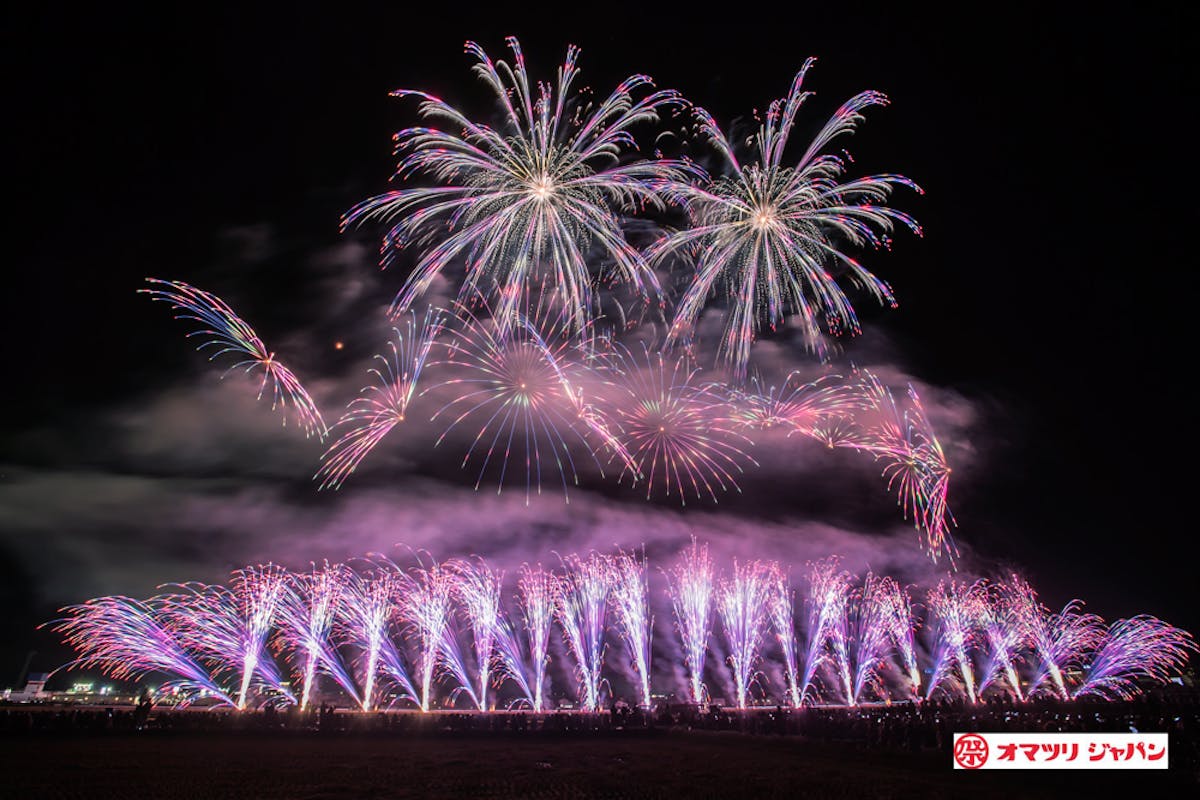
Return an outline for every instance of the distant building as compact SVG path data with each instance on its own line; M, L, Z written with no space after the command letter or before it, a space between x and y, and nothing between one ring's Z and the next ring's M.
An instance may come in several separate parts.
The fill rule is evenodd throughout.
M49 677L49 673L29 673L26 686L21 690L5 690L3 696L6 701L19 703L44 701L49 698L49 694L45 691L45 685Z

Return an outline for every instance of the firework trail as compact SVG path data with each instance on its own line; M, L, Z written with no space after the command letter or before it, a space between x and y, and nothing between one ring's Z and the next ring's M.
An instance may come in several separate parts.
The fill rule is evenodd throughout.
M346 572L344 565L331 565L327 562L320 568L315 567L308 573L291 575L279 600L278 619L281 639L296 660L301 681L300 709L307 709L317 676L322 673L330 676L357 702L357 692L331 639L335 619L341 612Z
M176 310L176 319L187 320L197 323L201 327L187 334L189 338L196 336L202 340L197 350L215 349L209 357L210 362L228 353L236 354L241 360L231 365L225 372L241 369L247 373L262 370L262 382L257 396L260 400L270 385L272 397L272 409L279 407L286 411L289 403L296 420L307 436L316 435L323 439L328 431L315 403L292 371L275 359L275 354L269 351L251 327L243 320L219 297L181 282L146 278L155 288L137 290L153 300L167 302Z
M970 652L975 647L978 635L977 624L983 615L987 600L987 584L980 580L970 584L942 580L928 595L928 607L934 623L934 644L935 660L932 677L926 692L927 700L940 685L954 677L955 668L968 701L974 703L977 697L975 674Z
M555 602L556 614L570 652L574 658L580 689L580 700L586 711L599 711L603 679L601 673L603 662L607 604L611 578L608 560L593 552L586 561L575 555L568 556L563 562L565 572L555 583Z
M97 668L116 680L137 680L151 673L165 673L171 678L159 686L158 694L179 693L185 704L203 697L212 697L222 704L233 706L235 701L220 688L209 674L187 651L173 632L163 622L153 600L145 602L126 597L101 597L83 604L69 606L63 609L68 616L49 624L80 654L65 667Z
M420 260L393 304L393 313L405 312L450 262L466 261L460 301L495 284L494 299L504 326L513 321L512 304L532 282L548 277L567 311L570 328L580 332L593 314L592 275L586 255L595 247L612 265L614 279L628 283L644 295L657 294L657 280L636 249L625 242L615 210L663 206L657 188L668 181L683 183L695 170L680 162L618 161L635 144L629 130L638 123L658 121L659 110L685 103L675 91L656 91L635 100L634 94L651 85L650 78L639 74L626 79L602 102L585 104L572 92L578 49L570 46L555 83L538 83L535 97L517 39L508 38L515 62L492 61L479 45L469 41L465 49L478 60L473 72L493 91L505 115L499 129L478 123L440 99L422 91L398 90L392 96L419 98L421 116L445 121L454 133L427 127L408 128L395 135L399 179L415 174L433 177L441 186L397 189L362 202L345 214L343 228L377 219L391 225L382 242L385 267L400 249L413 245L424 248Z
M240 679L235 705L238 710L245 710L254 677L273 695L266 702L294 702L265 646L286 584L286 571L274 565L269 564L244 568L233 572L232 587L202 584L181 584L179 592L158 596L168 626L176 632L185 648L215 665L215 674L231 673Z
M978 624L987 652L986 664L977 691L980 696L991 686L1007 679L1008 688L1017 700L1024 700L1016 668L1020 653L1029 643L1032 620L1040 612L1028 593L1015 589L1013 583L1001 582L992 585L980 610L981 614Z
M759 156L757 163L741 164L730 141L704 109L695 109L700 132L728 162L731 173L705 186L690 182L672 182L668 193L687 207L693 226L661 238L647 253L652 263L675 251L695 251L696 278L678 303L667 344L690 340L707 299L718 290L728 299L727 319L720 352L739 380L745 373L756 332L779 329L788 313L796 315L810 350L824 353L824 334L859 333L857 315L837 280L841 274L882 303L896 306L890 287L840 249L842 241L854 246L888 246L895 221L921 233L912 217L884 205L895 185L921 189L900 175L882 174L841 182L847 159L821 152L835 139L854 132L866 107L888 104L885 95L871 91L857 94L838 109L793 167L783 165L783 154L798 111L811 92L802 91L803 78L816 59L809 59L795 78L787 98L773 101L754 141Z
M418 697L391 636L392 623L397 611L397 599L405 585L405 577L396 565L384 558L377 558L367 562L362 571L347 571L339 622L342 641L358 649L362 690L359 703L364 711L371 711L377 707L376 683L381 673L394 685L398 687L401 697Z
M797 709L802 706L803 694L798 667L798 655L795 623L794 618L794 593L788 583L785 573L781 570L775 570L774 585L769 598L769 613L774 631L784 657L784 668L788 700L792 708Z
M1177 672L1187 663L1189 651L1196 652L1198 648L1191 634L1150 615L1140 615L1127 619L1119 620L1110 627L1102 644L1092 656L1079 686L1074 690L1072 697L1096 696L1110 700L1129 700L1139 693L1137 681L1143 678L1159 682L1167 682L1172 672Z
M840 375L823 375L812 381L802 382L798 372L791 372L780 386L767 385L759 374L751 377L749 390L733 389L733 420L752 430L786 429L789 435L796 433L812 436L828 421L845 417L854 406L857 396L852 387L846 385Z
M647 708L651 707L650 669L653 620L649 605L649 587L645 556L639 559L634 555L620 552L610 560L611 590L612 602L625 644L638 680L641 705Z
M849 572L839 569L840 559L835 556L812 563L808 574L807 619L808 639L801 691L801 701L816 695L816 680L823 664L828 663L834 672L840 689L847 704L853 705L854 689L850 666L847 638L848 611L852 593L851 576Z
M320 489L339 488L365 458L391 430L404 421L433 344L442 329L444 323L442 310L430 308L420 326L414 313L408 318L404 332L394 327L395 340L389 342L390 356L375 355L382 367L369 369L369 373L375 376L378 385L364 387L335 425L342 433L323 455L323 463L314 478L320 480Z
M892 392L872 373L863 370L861 385L863 401L875 418L871 424L861 426L859 434L848 439L843 445L871 454L883 464L883 473L889 491L895 491L905 519L911 519L922 536L922 544L935 560L944 551L952 561L957 553L948 531L954 520L946 503L950 471L943 450L934 433L915 389L908 387L909 408L901 413Z
M896 596L900 589L893 579L868 573L849 611L848 618L849 639L852 644L853 678L852 705L866 700L868 690L878 697L887 697L880 673L890 658L895 645Z
M500 470L497 491L501 492L511 464L525 479L527 504L534 488L540 495L543 471L557 471L566 497L568 484L578 484L578 476L568 440L582 448L600 469L601 465L587 438L591 426L582 422L573 410L581 400L571 392L562 372L572 346L562 327L568 318L561 313L554 314L546 303L538 301L528 305L524 323L504 333L495 317L482 316L463 304L457 307L463 323L447 345L448 355L437 363L455 366L467 371L438 385L455 387L457 394L433 415L433 421L444 415L453 417L438 441L438 445L459 425L472 420L480 426L463 460L463 468L482 450L477 490L492 463ZM556 343L548 346L547 338Z
M480 710L488 710L488 688L492 681L492 664L497 652L497 644L503 622L500 605L503 572L493 572L481 558L473 562L454 561L449 565L454 574L454 588L468 621L471 632L477 680L475 699Z
M704 664L710 635L714 593L715 570L706 544L700 545L693 536L690 548L684 551L674 568L668 573L669 590L677 628L683 647L684 662L688 673L690 699L695 705L706 702L707 694L703 680Z
M661 483L668 498L676 491L685 506L689 491L699 500L706 494L716 503L718 491L739 490L733 472L742 472L741 461L757 464L741 447L751 444L729 420L727 405L710 387L697 385L695 381L698 370L691 368L683 357L670 361L661 353L653 354L644 347L644 363L639 363L627 349L618 348L613 361L619 398L615 402L615 414L624 433L629 454L647 483L647 500L651 497L657 485Z
M465 690L474 705L480 705L463 664L454 635L451 600L455 585L455 573L445 565L434 563L430 567L416 566L406 576L398 596L399 618L406 624L409 637L416 650L417 699L422 711L429 711L432 703L433 680L440 665L458 681L456 692Z
M1038 670L1029 685L1027 696L1031 697L1043 691L1051 693L1063 700L1070 700L1070 694L1065 678L1066 672L1080 672L1088 654L1098 649L1108 635L1103 621L1098 615L1082 612L1083 603L1078 600L1069 601L1060 612L1052 613L1038 600L1035 590L1026 582L1014 574L1011 580L1011 591L1024 596L1020 602L1033 610L1028 620L1030 644L1039 663Z
M734 679L737 708L746 708L749 689L754 678L766 620L766 609L776 570L774 565L756 561L741 565L734 561L732 580L722 580L716 598L716 605L722 621L729 654L728 660Z

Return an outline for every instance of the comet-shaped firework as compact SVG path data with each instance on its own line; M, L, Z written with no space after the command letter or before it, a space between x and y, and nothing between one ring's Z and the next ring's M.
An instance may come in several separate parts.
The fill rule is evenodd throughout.
M636 249L625 241L615 210L662 205L657 188L667 180L683 183L692 170L683 163L620 159L635 144L629 128L659 119L659 110L684 104L676 91L655 91L636 98L652 82L639 74L624 80L606 99L584 105L573 91L578 50L570 46L555 83L538 83L535 96L518 41L509 37L514 63L493 62L480 46L470 41L465 48L478 61L473 71L494 93L504 116L500 128L477 123L441 99L419 90L397 90L392 96L419 98L421 116L447 122L447 131L426 127L407 128L395 134L399 178L420 173L441 185L398 189L366 200L346 213L344 227L380 218L391 225L383 240L384 265L410 244L421 247L421 258L392 306L395 313L406 311L451 262L465 261L466 273L459 300L465 300L495 284L493 298L503 330L515 320L514 306L529 284L549 277L554 292L566 308L571 329L581 331L595 309L588 252L595 247L611 265L615 277L647 295L657 294L657 281Z
M728 662L734 679L735 701L738 708L746 708L750 686L754 681L766 620L766 610L775 572L773 565L757 561L740 564L735 561L731 578L722 581L717 592L716 603L722 623L729 655Z
M556 581L556 614L569 649L575 661L581 703L586 710L599 711L603 679L601 673L603 662L607 607L610 585L610 574L608 560L595 552L585 560L575 555L568 556L564 561L565 574Z
M799 109L811 93L802 90L803 79L815 60L810 58L795 78L787 98L773 101L754 141L758 154L757 163L741 163L732 143L707 111L695 109L699 131L727 162L730 172L706 186L692 181L672 183L670 194L687 206L693 226L663 237L648 252L652 262L681 249L697 250L695 279L679 302L669 332L669 343L690 340L705 302L717 290L727 298L726 324L720 350L737 378L744 377L756 332L779 329L788 313L795 315L810 349L824 353L824 333L859 332L856 313L837 279L842 275L882 303L896 305L890 287L842 250L842 245L886 247L895 221L920 234L920 228L910 216L884 205L895 185L921 189L902 175L882 174L841 182L847 159L821 152L836 138L853 133L867 107L888 104L885 95L872 91L857 94L838 109L793 166L784 166L783 155Z
M744 450L751 442L729 421L725 402L708 386L698 385L697 372L684 357L673 359L644 350L644 359L639 361L626 349L618 347L614 361L618 372L615 414L625 435L628 451L647 485L647 499L660 487L668 497L677 492L683 505L689 493L700 499L706 495L716 503L718 491L739 490L733 474L742 472L742 463L755 463Z
M201 698L213 698L220 704L231 706L236 704L188 651L170 629L164 625L153 600L146 602L121 596L99 598L86 603L65 607L67 616L50 624L79 654L67 667L95 668L117 680L135 680L154 673L163 673L173 677L158 687L160 695L177 695L182 706Z
M365 387L334 426L342 432L324 454L322 464L316 476L320 481L320 488L339 488L365 458L391 430L404 421L431 349L444 324L442 312L431 308L419 326L415 315L410 316L403 331L394 328L395 339L389 342L390 354L374 356L381 366L369 369L377 384Z
M188 337L197 337L202 341L197 350L210 350L209 361L231 353L241 359L230 366L226 372L241 369L248 374L261 369L262 377L258 399L270 388L273 409L291 407L291 412L308 437L314 434L323 439L328 431L314 402L293 372L277 360L274 353L269 351L254 330L219 297L179 281L168 281L146 278L154 288L138 290L155 300L169 303L176 312L176 318L197 323L199 328L189 333Z
M1179 671L1187 661L1189 651L1194 652L1198 649L1195 641L1190 634L1149 615L1140 615L1132 618L1119 620L1109 628L1103 643L1091 657L1079 686L1075 688L1072 697L1095 696L1110 700L1129 699L1138 693L1137 680L1142 678L1164 683L1172 673Z
M647 709L651 707L650 668L653 619L649 604L649 589L645 558L640 559L632 554L620 552L610 561L611 591L612 603L638 685L641 705Z
M357 693L352 679L347 672L331 638L335 620L341 611L346 572L342 565L326 564L307 573L291 575L279 602L278 621L284 645L295 661L301 684L300 709L307 709L318 674L326 674L333 678L344 691L357 701Z
M707 698L703 677L705 660L711 628L715 580L715 569L706 544L699 544L693 536L690 548L683 552L674 568L668 573L669 587L676 627L683 647L683 659L687 671L689 698L693 704L702 704Z

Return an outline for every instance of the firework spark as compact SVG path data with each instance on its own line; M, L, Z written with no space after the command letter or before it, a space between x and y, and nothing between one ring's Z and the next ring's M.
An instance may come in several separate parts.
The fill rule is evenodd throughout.
M556 582L556 614L569 649L574 659L580 690L580 699L585 710L599 711L603 681L601 670L603 664L605 623L611 578L608 560L595 552L585 560L576 555L569 556L563 561L565 573Z
M291 575L279 602L278 619L282 640L298 662L297 667L301 682L300 709L307 709L318 674L326 674L334 678L338 685L357 701L357 692L331 639L334 623L341 610L346 572L343 565L331 565L327 562L320 568L314 567L311 572Z
M714 593L715 569L706 544L699 544L693 536L691 546L681 554L680 559L668 575L670 595L673 607L676 627L683 645L684 662L688 675L688 686L691 703L700 704L706 701L707 693L703 680L704 664L710 635Z
M614 609L638 685L641 705L647 708L651 706L650 667L653 618L650 610L648 577L644 555L641 559L631 554L620 552L610 561L611 593Z
M722 621L729 654L728 660L734 679L736 704L738 708L746 708L750 687L754 680L765 626L767 604L776 570L773 565L757 561L740 564L735 560L731 579L722 580L717 594L716 603Z

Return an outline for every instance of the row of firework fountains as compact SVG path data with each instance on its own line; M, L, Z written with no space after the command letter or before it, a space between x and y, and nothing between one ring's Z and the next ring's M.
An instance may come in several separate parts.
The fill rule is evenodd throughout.
M79 654L68 666L95 669L122 681L164 676L156 692L185 706L198 701L241 709L270 705L310 706L323 683L335 685L363 711L414 706L428 712L441 691L446 702L488 711L506 694L511 707L543 712L550 707L552 630L559 630L577 682L580 708L596 712L613 692L607 677L615 666L632 684L635 703L651 706L653 619L650 567L644 555L620 551L561 557L558 570L524 563L519 570L513 604L503 602L503 574L479 558L435 562L418 553L408 569L379 554L349 565L327 563L302 573L271 565L238 569L227 585L177 584L145 601L115 595L68 607L51 625ZM942 580L915 603L911 590L893 578L869 573L859 581L833 557L809 563L799 599L783 566L773 561L733 562L732 569L719 575L707 546L694 541L664 573L674 632L668 648L685 685L670 687L693 704L711 701L706 677L733 688L733 704L742 709L768 694L791 707L951 697L975 702L987 696L1123 699L1135 697L1148 682L1164 682L1182 669L1196 646L1191 634L1143 614L1109 624L1074 600L1055 613L1043 605L1030 584L1015 574L1001 580ZM723 652L729 679L718 674L709 654ZM783 680L774 686L764 666L773 659Z

